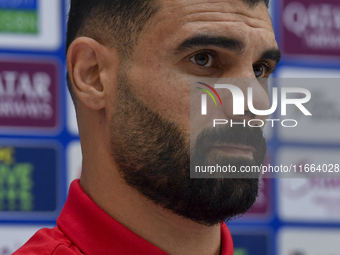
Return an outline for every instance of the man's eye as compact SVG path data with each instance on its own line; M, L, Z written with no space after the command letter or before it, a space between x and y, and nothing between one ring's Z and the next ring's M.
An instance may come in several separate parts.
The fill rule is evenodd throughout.
M190 58L190 61L202 67L211 67L213 63L213 56L209 53L199 53Z
M256 78L263 78L268 74L268 70L269 68L268 64L264 63L258 63L253 65L254 75L255 73Z

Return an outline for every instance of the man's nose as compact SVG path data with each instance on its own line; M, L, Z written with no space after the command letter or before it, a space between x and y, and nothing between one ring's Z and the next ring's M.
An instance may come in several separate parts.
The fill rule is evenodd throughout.
M223 110L224 114L230 119L237 121L247 121L254 119L258 119L264 122L268 117L268 115L260 115L259 111L269 110L270 106L270 101L267 86L267 79L245 78L226 78L228 79L223 79L223 83L227 83L234 86L238 88L241 93L234 93L230 90L226 90L222 92ZM253 122L252 125L261 125L261 121ZM241 103L242 102L243 109L240 110ZM253 109L259 110L255 112ZM235 92L238 90L235 88ZM251 91L251 95L248 93Z

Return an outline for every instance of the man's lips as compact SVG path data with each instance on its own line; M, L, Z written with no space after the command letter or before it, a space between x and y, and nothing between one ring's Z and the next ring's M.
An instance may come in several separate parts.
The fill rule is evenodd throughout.
M212 148L223 152L231 156L245 157L253 159L254 158L253 153L255 152L255 148L251 146L234 144L219 144L221 145L216 145L212 147Z

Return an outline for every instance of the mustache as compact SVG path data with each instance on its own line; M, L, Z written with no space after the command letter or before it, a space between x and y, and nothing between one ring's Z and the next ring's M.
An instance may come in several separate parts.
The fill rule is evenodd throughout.
M210 152L213 147L219 145L225 145L232 144L237 145L250 146L255 149L254 154L254 158L261 158L265 155L267 147L265 138L262 129L258 127L239 127L235 126L231 127L226 125L222 126L216 127L211 127L204 130L200 133L196 139L195 144L191 150L191 154L205 155Z

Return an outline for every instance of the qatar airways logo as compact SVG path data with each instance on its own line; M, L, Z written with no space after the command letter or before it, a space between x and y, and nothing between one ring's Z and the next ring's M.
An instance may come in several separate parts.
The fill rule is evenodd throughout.
M204 83L196 82L206 88L196 87L207 93L201 95L201 115L207 115L207 94L211 97L217 107L217 103L213 94L218 98L221 106L223 106L221 98L217 91L214 89L227 89L231 92L233 100L233 115L238 116L245 115L245 97L241 89L235 85L227 84L215 84L214 87ZM312 116L312 114L308 111L304 105L305 104L310 101L311 97L310 91L304 88L292 87L288 87L284 88L281 88L280 94L281 108L281 116L287 116L287 105L294 105L306 116ZM277 110L279 97L278 94L278 88L274 87L272 90L272 104L270 108L265 110L261 110L255 109L253 102L253 89L249 86L247 89L248 98L247 96L247 103L249 111L255 115L260 116L268 116L272 114ZM265 121L258 119L252 119L248 121L245 120L236 122L232 120L222 119L213 119L213 126L226 124L235 125L240 125L252 127L262 127L265 125ZM270 122L273 128L276 122L280 122L283 127L296 127L299 123L293 119L287 119L283 120L277 119L267 119L266 122ZM287 94L299 94L299 98L287 98ZM209 88L213 93L208 90Z
M283 10L282 20L285 28L296 36L304 41L303 47L314 50L330 50L335 51L340 49L340 35L339 31L340 27L340 6L338 0L326 0L317 2L308 0L298 1L292 2L286 5Z

